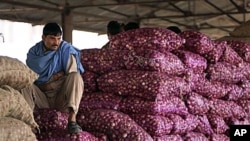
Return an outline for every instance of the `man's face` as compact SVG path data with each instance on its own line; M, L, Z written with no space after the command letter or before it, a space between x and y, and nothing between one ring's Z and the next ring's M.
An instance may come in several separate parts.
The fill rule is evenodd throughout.
M55 36L53 35L46 35L48 36L43 35L42 38L43 42L44 42L46 50L54 51L57 50L60 44L61 40L61 35L59 34Z

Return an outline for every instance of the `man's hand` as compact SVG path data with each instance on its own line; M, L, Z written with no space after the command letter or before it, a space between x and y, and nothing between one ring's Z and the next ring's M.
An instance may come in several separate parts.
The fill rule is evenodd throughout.
M41 132L40 133L40 128L38 127L34 127L36 128L32 128L32 132L36 134L40 134Z

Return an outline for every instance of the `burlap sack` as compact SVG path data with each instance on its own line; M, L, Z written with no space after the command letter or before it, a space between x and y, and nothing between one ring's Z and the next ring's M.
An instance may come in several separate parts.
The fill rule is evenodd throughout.
M24 63L19 60L18 59L5 56L0 56L0 86L3 85L8 85L17 90L19 90L25 87L29 84L31 84L33 83L36 78L37 80L38 75L30 69Z
M10 87L11 86L3 85L5 86L1 86L0 91L0 117L12 117L16 119L20 120L24 122L28 125L33 129L34 129L38 128L38 124L35 122L32 109L30 107L21 94L16 90Z
M14 118L8 117L1 117L0 120L0 141L37 141L35 134L34 134L29 126L22 121Z

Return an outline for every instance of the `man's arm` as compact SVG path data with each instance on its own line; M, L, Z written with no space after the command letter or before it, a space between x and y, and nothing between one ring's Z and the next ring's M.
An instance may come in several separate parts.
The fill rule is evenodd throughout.
M77 72L77 68L76 57L75 59L74 55L70 55L67 66L65 74L66 73L67 74L73 72Z

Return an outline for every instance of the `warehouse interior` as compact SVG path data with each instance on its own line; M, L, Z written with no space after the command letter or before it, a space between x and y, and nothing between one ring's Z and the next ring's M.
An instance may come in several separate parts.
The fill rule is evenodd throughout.
M28 27L34 27L39 26L36 30L27 30L21 27L15 28L0 25L2 29L11 29L13 35L19 31L20 40L9 53L14 57L6 55L0 55L0 140L27 141L240 141L249 141L250 129L250 18L250 0L28 0L0 0L0 19L25 23L29 23ZM77 48L72 40L72 34L74 30L84 31L106 36L105 45L95 48ZM57 22L63 27L63 40L61 27L55 23L50 23L43 28L42 39L28 38L29 39L38 42L25 50L24 41L20 36L25 36L26 32L31 34L40 33L41 26L49 22ZM120 23L127 23L132 21L139 23L141 28L122 30ZM107 24L111 21L116 21L117 32L113 35L107 33ZM79 35L81 42L80 46L85 47L89 40ZM172 30L165 29L170 26L177 26L182 30L178 33ZM5 34L0 32L0 37L7 48L11 48L5 41ZM15 57L21 54L25 55L25 61L21 61ZM96 42L100 42L100 40L92 38Z

